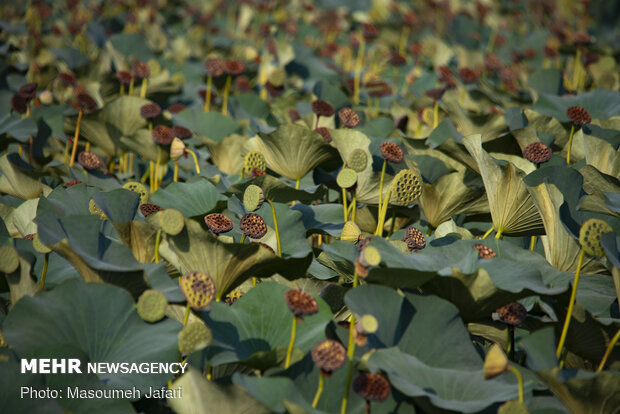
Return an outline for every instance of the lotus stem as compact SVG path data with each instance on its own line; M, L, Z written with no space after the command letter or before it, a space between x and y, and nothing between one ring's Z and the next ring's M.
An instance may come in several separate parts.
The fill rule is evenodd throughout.
M324 388L324 376L322 372L319 375L319 379L318 388L312 403L312 408L316 408Z
M409 37L410 30L409 26L405 25L404 24L401 31L401 35L399 41L399 54L401 55L405 55L407 41Z
M494 230L494 229L493 225L483 236L482 239L486 239Z
M397 95L399 90L398 83L399 71L397 66L394 66L393 71L393 84L392 91L393 95Z
M149 178L149 183L150 191L152 194L155 190L154 185L154 172L153 174L154 169L154 165L153 161L149 161L149 168L148 172Z
M531 236L530 246L529 250L532 251L534 250L536 243L536 236Z
M577 270L575 276L572 290L566 317L562 332L561 333L560 340L556 352L556 357L559 359L562 353L568 330L576 296L580 273L581 268L585 254L585 250L581 249L579 258L577 266Z
M65 145L64 156L64 164L68 164L69 160L69 147L70 145L68 139ZM8 147L7 149L7 154L8 152Z
M253 275L252 280L252 286L255 287L257 283L257 277L254 277Z
M570 155L572 144L574 134L575 130L575 125L572 125L568 144L568 148L566 160L567 164L570 164Z
M162 229L158 229L156 234L155 251L155 263L159 263L159 248L161 241L161 239Z
M212 77L209 73L207 80L206 92L205 95L204 112L209 112L212 93L211 91L212 85Z
M133 76L132 78L129 85L128 95L133 95L134 83L134 81Z
M45 253L44 258L43 268L42 271L40 283L41 288L44 288L47 271L49 262L49 253Z
M459 105L462 106L464 105L465 98L466 94L466 90L465 85L461 85L459 97Z
M386 238L388 238L393 234L395 227L396 214L396 210L394 209L393 208L392 215L392 220L391 222L390 229Z
M228 113L227 107L228 97L229 96L232 77L229 75L227 75L224 92L223 91L222 104L222 108L221 112L223 115L227 115Z
M123 84L121 82L120 86L120 90L119 92L121 96L125 95L125 89Z
M295 340L296 332L297 321L297 317L293 314L292 327L291 334L291 338L288 346L287 351L285 362L285 369L288 369L290 366L291 358Z
M353 313L352 312L349 322L349 338L347 352L347 357L349 361L347 369L347 375L345 383L345 388L341 408L341 414L346 414L349 392L351 384L354 360L355 346L354 334L355 320ZM357 272L354 272L354 280L353 287L356 288L358 281L358 277Z
M575 91L577 91L579 84L581 68L580 62L581 60L581 50L578 46L577 48L574 63L573 78L571 87L572 86L573 87Z
M515 361L515 329L513 326L509 326L507 334L508 338L508 356L511 361Z
M346 222L348 218L347 199L346 189L344 188L342 188L343 207L344 217L344 221Z
M356 59L355 65L354 84L353 101L355 105L359 105L359 98L360 80L364 55L365 51L365 41L363 37L364 36L360 36L360 41L357 58Z
M384 159L382 166L382 168L380 178L379 195L379 199L378 204L380 208L382 204L382 200L383 186L384 180L387 162L387 159Z
M183 322L183 326L186 326L189 317L190 311L190 306L189 302L186 306Z
M296 181L296 184L295 189L298 190L299 190L300 184L300 179L299 177Z
M498 230L496 234L495 239L503 239L502 230L500 230L502 229Z
M146 180L146 179L149 175L149 169L147 168L144 173L140 179L140 181L144 183Z
M356 219L356 194L354 191L351 203L352 206L351 219L354 223Z
M435 102L433 110L433 128L436 128L438 125L438 115L439 109L438 102Z
M518 383L519 403L523 404L524 402L524 384L523 377L519 370L515 368L511 365L509 365L508 369L512 372L514 373L518 380Z
M80 131L80 125L83 114L83 111L80 110L78 116L75 133L74 136L73 145L72 149L70 162L69 166L72 167L74 166L77 149L79 133Z
M493 28L492 32L489 39L486 50L486 54L491 53L494 47L496 38L498 33L498 29L497 28Z
M273 203L269 200L267 200L271 207L274 223L274 228L276 235L277 247L277 251L278 257L282 257L281 244L278 225L275 207Z
M197 157L194 151L191 150L186 148L185 151L191 155L192 155L193 158L196 171L196 174L200 174L200 168Z
M131 171L133 174L133 152L129 152L128 156L129 162L128 171Z
M609 344L601 361L596 371L596 372L600 372L603 368L616 343L617 343L620 338L620 330L618 330L618 331L613 338Z
M383 203L383 206L379 206L379 210L378 221L377 227L375 231L375 235L382 235L385 218L385 216L387 213L388 204L391 196L391 186L388 192L387 196Z
M155 174L155 178L154 176L155 182L155 189L156 191L159 187L159 171L161 159L161 146L158 145L158 153L155 165L155 170L154 168Z
M178 182L178 160L175 160L174 170L173 177L173 182Z
M153 125L153 124L152 120L149 120L148 123L148 129L149 133L152 133Z
M146 78L143 78L142 80L140 94L140 98L146 98L147 85L148 81Z
M365 403L365 414L370 414L371 412L371 402L368 400L366 400Z
M240 241L241 244L244 244L246 238L246 234L244 233L241 238Z

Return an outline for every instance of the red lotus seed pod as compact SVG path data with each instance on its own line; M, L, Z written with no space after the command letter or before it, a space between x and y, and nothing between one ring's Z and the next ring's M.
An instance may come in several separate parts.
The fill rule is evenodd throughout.
M300 317L312 315L318 312L318 304L313 296L300 290L294 289L289 289L285 294L285 301L287 306L296 317Z
M403 162L404 154L401 148L396 144L392 142L388 141L381 143L380 148L383 158L388 161L394 163L398 163L396 164Z
M386 82L382 81L372 81L365 84L365 86L368 92L369 96L374 97L379 97L388 96L392 94L392 89L390 85Z
M579 127L587 123L591 123L591 117L589 113L585 108L578 106L571 106L566 110L566 114L569 119L574 126Z
M78 162L84 169L89 170L95 170L104 165L104 164L100 157L92 152L83 151L78 154Z
M115 74L120 83L125 86L129 86L133 77L131 73L127 71L119 71Z
M478 251L478 255L480 259L488 259L496 257L497 255L491 248L485 245L481 244L474 244L473 248Z
M268 92L271 96L276 97L281 96L284 92L284 85L278 86L272 84L271 82L267 81L265 85L265 87Z
M314 131L320 134L327 143L331 142L332 140L332 138L329 129L325 127L319 127L315 129L314 130Z
M186 109L186 105L185 105L181 103L173 103L168 107L168 111L173 114L176 114Z
M176 137L177 137L182 140L188 139L192 137L193 136L193 132L189 129L182 126L174 126L172 129Z
M252 168L250 175L253 180L254 178L266 175L266 172L260 168L256 167Z
M525 321L527 315L527 311L525 307L521 304L517 302L513 302L496 310L497 314L501 321L511 326L515 326L519 325Z
M232 60L227 60L224 65L225 65L225 71L228 75L233 76L237 76L242 74L245 70L245 65L240 60L236 60L234 59Z
M358 241L356 244L357 250L360 252L369 244L373 237L371 236L365 236L361 235L358 237Z
M33 83L29 83L22 85L19 89L17 93L22 96L26 98L28 101L36 97L38 83L34 82Z
M324 375L329 376L333 372L339 369L344 365L346 358L346 350L340 343L334 340L327 339L315 345L311 351L311 358Z
M291 122L294 122L300 119L301 119L301 117L297 110L293 109L289 109L288 113L290 118Z
M394 66L402 66L406 64L406 58L398 53L399 52L393 52L390 57L390 63Z
M468 68L461 68L459 72L459 77L464 84L470 84L476 82L476 81L478 77L478 73L472 69Z
M141 204L139 208L144 217L147 217L159 211L163 210L163 208L155 204L147 203L143 204Z
M62 86L66 87L75 86L77 81L75 76L72 74L64 72L58 74L58 79Z
M68 188L78 184L80 184L84 182L80 180L73 180L66 183L65 182L65 187Z
M207 226L213 233L217 235L231 231L233 228L233 223L231 219L219 213L212 213L205 216L204 220Z
M369 267L364 265L361 261L360 257L358 256L355 261L354 263L354 267L355 271L359 277L363 279L367 277L369 273Z
M363 35L366 41L369 41L377 37L378 33L378 32L377 28L373 25L369 23L363 23L362 26Z
M540 142L535 142L530 144L524 148L523 153L524 158L536 164L540 164L545 163L551 159L552 153L552 149L545 145Z
M205 67L208 72L213 78L217 78L225 74L225 65L223 60L218 58L208 58L205 63Z
M497 55L491 54L489 54L485 56L485 68L486 68L488 72L495 72L501 69L504 65L501 61Z
M384 377L379 374L364 372L359 375L353 382L353 390L367 401L376 402L381 402L387 399L390 393L390 384Z
M311 105L312 109L312 111L318 116L323 116L328 117L333 115L334 113L334 109L332 105L325 101L320 99L314 100Z
M422 43L418 43L413 43L412 44L408 46L408 51L415 57L419 56L422 52L423 51L423 47Z
M259 239L263 237L267 232L267 228L266 224L264 220L260 215L253 213L247 213L241 218L240 223L240 228L245 235L254 239Z
M403 239L407 244L409 251L416 252L420 250L425 248L426 244L425 238L423 234L419 230L414 227L408 227L405 232Z
M150 67L145 63L141 61L135 61L132 66L132 76L137 79L144 79L149 77L150 75Z
M152 129L152 137L155 143L161 145L168 145L172 142L175 137L173 130L171 128L164 125L159 125Z
M76 105L79 110L84 113L87 114L97 111L97 103L89 94L85 93L79 93L76 98Z
M160 106L156 103L148 103L143 105L140 109L140 114L143 118L151 120L155 118L161 114L162 110Z
M28 102L27 98L17 93L12 96L11 101L11 109L19 114L24 114L27 112L28 108Z
M435 101L439 101L442 97L444 93L447 90L444 88L434 88L426 91L425 94L426 95L431 98Z
M345 127L352 128L356 127L360 123L360 119L358 114L351 108L342 108L338 113L339 118L342 123Z
M586 46L592 43L592 38L587 33L581 32L579 32L575 34L574 41L576 45L581 47Z
M249 80L246 76L240 76L235 79L235 88L238 92L245 93L251 92L253 89Z

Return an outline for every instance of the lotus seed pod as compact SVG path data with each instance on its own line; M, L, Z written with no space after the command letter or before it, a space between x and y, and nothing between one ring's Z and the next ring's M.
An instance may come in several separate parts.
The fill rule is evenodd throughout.
M163 125L157 125L151 132L153 140L156 144L163 145L170 145L175 137L173 130L167 126Z
M12 96L11 101L11 109L19 114L24 114L27 112L28 108L28 99L18 93L17 93Z
M513 326L519 325L524 322L527 316L527 311L525 307L521 304L517 302L513 302L496 310L496 312L500 320L508 325Z
M364 279L368 276L369 272L369 269L367 265L363 264L361 259L358 255L354 263L354 269L357 274L360 278Z
M163 211L163 208L157 205L148 203L145 203L140 205L140 210L144 217L148 217L153 214L159 211Z
M493 344L486 356L483 367L484 379L491 379L508 371L509 367L508 363L508 359L504 352L499 345Z
M179 350L184 355L188 355L201 350L211 344L212 338L211 330L201 321L193 322L186 325L179 333L178 338Z
M185 154L186 147L182 140L177 137L175 137L172 142L170 148L170 159L174 161L178 160L179 158Z
M403 241L407 243L408 250L412 252L416 252L420 250L425 248L426 242L423 234L419 230L414 227L407 227Z
M349 242L357 243L361 234L361 230L355 222L351 221L344 222L343 228L341 234L341 240Z
M478 255L480 259L486 259L495 258L497 255L491 248L485 245L481 244L476 244L472 246L474 249L478 251Z
M76 98L75 106L76 106L78 110L86 114L94 113L97 109L97 103L89 94L85 93L79 93Z
M72 180L66 183L65 182L65 187L67 187L68 188L78 184L82 184L84 182L80 180Z
M333 372L339 369L344 365L346 358L346 350L340 343L334 340L327 339L314 346L311 351L311 358L324 375L329 376Z
M144 79L149 77L150 75L150 68L148 64L144 62L140 61L135 61L132 66L132 76L138 79Z
M330 116L334 115L334 109L332 105L325 101L320 99L317 99L311 103L311 107L313 112L318 116L330 117Z
M404 254L408 254L412 252L409 250L408 245L405 241L399 240L389 240L389 243Z
M347 163L348 167L359 173L365 170L368 162L368 158L367 154L363 149L357 148L351 152L348 158Z
M89 212L94 215L98 215L101 221L102 220L107 220L107 216L105 214L97 205L94 200L95 199L91 199L89 202Z
M359 375L353 382L353 390L367 401L374 402L381 402L387 399L390 393L390 384L384 377L379 374L364 372Z
M184 229L185 223L183 215L180 211L173 209L165 209L158 214L160 228L165 232L170 235L177 235Z
M264 171L266 170L266 162L263 154L257 151L251 151L246 154L244 161L244 173L249 176L254 168L258 168Z
M140 197L140 205L141 205L145 204L148 200L149 194L148 195L148 190L146 188L142 183L138 182L127 182L127 183L123 185L123 188L130 191L137 193Z
M373 334L377 331L378 327L378 320L372 314L366 314L361 316L361 317L357 322L357 330L360 334L367 335Z
M232 220L222 214L218 213L211 213L204 218L206 224L213 233L217 235L228 232L233 229L233 224Z
M266 243L258 242L250 242L249 245L258 245L263 247L268 250L268 251L274 255L276 254L273 248L267 244Z
M259 168L253 168L251 171L250 178L254 179L255 178L266 175L266 172L262 170Z
M394 178L392 185L392 194L396 205L407 206L414 202L421 194L422 186L420 177L413 171L408 169L400 170Z
M532 163L539 164L545 163L550 160L552 155L552 149L545 145L540 142L535 142L525 147L523 151L523 156Z
M371 246L368 246L362 250L360 255L360 259L361 263L367 267L374 266L378 266L381 261L381 255L379 251L375 247Z
M2 245L0 248L0 272L8 274L15 272L19 266L19 256L17 250L13 246L9 245Z
M331 134L328 128L324 127L318 127L314 129L314 132L316 132L320 134L323 138L325 142L330 143L332 140Z
M208 58L205 63L205 67L208 72L213 78L217 78L222 76L225 72L225 65L223 60L218 58Z
M380 144L380 148L383 158L388 161L394 163L398 163L396 164L403 162L404 154L401 148L396 144L392 142L387 141Z
M44 244L41 241L38 234L35 234L32 240L33 244L33 248L38 252L42 254L46 254L51 252L51 249L50 249Z
M243 233L247 236L254 239L259 239L263 237L267 232L267 227L264 220L260 215L253 213L247 213L241 218L240 223L240 228Z
M85 151L81 151L78 156L78 162L85 170L92 171L97 169L104 165L104 164L100 157L95 154L96 153Z
M604 234L612 232L614 230L605 221L598 219L588 219L581 227L579 237L579 241L582 248L586 253L592 256L601 257L605 256L605 252L601 244L600 239Z
M570 121L574 126L579 127L587 123L591 123L591 117L589 113L586 109L579 106L571 106L566 110L566 114Z
M344 126L349 128L353 128L360 124L360 120L359 115L351 108L342 108L338 113L338 117Z
M193 136L193 132L189 129L185 127L181 126L174 126L172 129L175 136L176 137L182 140L185 140L190 138Z
M356 245L358 251L360 252L364 250L368 244L372 239L372 236L368 236L368 237L361 235L358 237L358 241Z
M242 291L238 289L234 289L226 295L225 299L225 303L230 306L238 300L243 296L243 292Z
M156 103L148 103L143 105L140 109L140 116L148 120L151 120L157 117L161 114L162 110L162 108Z
M318 306L317 302L313 296L300 290L294 289L289 289L285 294L285 301L288 308L293 313L295 317L299 317L312 315L318 312Z
M160 290L148 289L142 293L137 302L137 311L140 317L147 322L156 322L160 320L165 316L165 312L168 304L165 296Z
M342 188L348 189L356 185L357 179L357 173L353 169L344 167L338 174L337 177L337 184Z
M265 201L264 193L262 189L258 186L253 184L246 187L243 197L243 202L245 209L251 212L255 211L262 207L262 206Z
M129 86L133 77L131 73L127 71L119 71L116 73L116 77L121 84L126 87Z
M31 233L33 234L29 234L22 237L26 240L28 240L32 241L34 239L35 233Z
M224 66L225 71L228 75L233 76L237 76L242 74L245 70L245 65L240 60L232 59L230 60L225 61Z
M196 310L201 310L207 308L212 302L215 297L216 291L215 283L211 277L204 273L196 271L185 274L181 278L180 286L190 307Z
M77 82L76 78L73 74L65 72L62 72L58 74L58 79L62 86L67 87L75 86Z

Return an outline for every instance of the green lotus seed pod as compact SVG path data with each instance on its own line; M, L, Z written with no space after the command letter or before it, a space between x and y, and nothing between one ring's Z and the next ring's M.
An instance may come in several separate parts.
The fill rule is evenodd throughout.
M356 171L351 168L344 167L338 174L337 177L337 184L342 188L351 188L356 184L357 180L357 175Z
M172 142L170 148L170 159L174 161L178 160L180 157L184 155L186 147L182 140L177 137L175 137Z
M266 169L266 161L262 153L255 151L251 151L246 154L244 161L244 172L246 176L250 176L253 169L257 168L263 171L267 170Z
M160 320L165 316L165 312L168 304L165 295L159 290L150 289L143 292L139 298L137 304L137 311L140 317L147 322L156 322Z
M375 247L371 246L367 246L362 250L361 255L361 263L366 267L379 265L381 261L381 255Z
M405 254L410 254L411 252L408 248L407 243L401 240L389 240L389 243Z
M361 317L357 323L357 328L359 333L365 335L373 334L377 331L378 327L378 321L372 314L366 314L361 316Z
M140 196L140 204L143 204L147 202L149 197L148 192L146 188L142 183L138 182L129 182L125 184L124 183L123 188L128 190L139 194Z
M351 221L344 222L343 228L341 234L341 240L349 242L357 243L361 234L361 230L355 222Z
M183 214L179 211L175 209L167 209L162 211L157 214L159 221L160 226L163 231L170 235L178 235L183 229L185 224Z
M403 169L397 173L397 174L394 178L392 185L392 198L396 205L407 206L414 202L421 194L422 187L420 178L414 171L407 169Z
M601 237L605 234L613 231L610 225L604 221L599 219L588 219L582 226L580 230L579 241L581 246L586 253L592 256L603 257L605 253L600 241Z
M95 199L91 199L89 203L89 212L94 215L98 215L101 221L102 220L107 220L107 216L105 214L96 204L94 200Z
M19 256L17 250L13 246L9 245L2 245L0 248L0 272L8 274L15 272L19 266Z
M255 185L249 185L245 190L243 197L243 202L244 206L248 211L252 212L258 210L263 204L265 200L263 190L259 186Z
M351 152L349 156L347 161L348 167L352 169L357 172L361 172L365 170L368 162L368 158L367 154L363 149L357 148Z
M37 233L32 240L33 244L33 248L38 252L44 254L50 253L52 251L46 245L42 243Z
M187 355L203 349L211 343L212 339L212 334L209 328L202 322L192 322L187 325L179 332L178 339L179 349L183 355Z
M181 278L180 285L188 303L193 309L200 310L207 308L211 303L215 297L216 291L215 283L209 275L196 271L185 274Z

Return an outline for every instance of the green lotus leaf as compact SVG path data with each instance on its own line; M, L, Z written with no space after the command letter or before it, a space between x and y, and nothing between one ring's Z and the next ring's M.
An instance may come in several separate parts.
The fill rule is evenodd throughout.
M109 220L121 224L126 224L133 220L136 214L140 200L139 194L125 189L119 189L106 192L98 192L93 195L93 199L97 205L103 212Z
M0 397L0 406L4 412L42 414L62 414L66 412L60 407L58 400L48 398L35 399L25 398L21 398L21 387L31 387L36 390L45 389L44 376L39 374L21 373L21 365L19 361L9 361L0 363L0 386L4 391Z
M0 177L0 193L10 194L23 199L33 199L38 197L43 194L49 194L50 188L38 179L32 177L24 172L22 167L19 166L24 162L12 156L18 154L5 154L0 159L0 171L2 174Z
M562 97L544 93L541 93L533 108L537 112L556 118L559 122L568 122L569 120L566 114L566 109L571 106L580 106L584 108L589 112L593 119L607 119L620 114L620 92L602 89L595 89L595 90L573 96Z
M483 150L480 135L473 135L463 139L468 150L477 161L486 190L494 226L497 232L506 235L530 235L542 233L543 228L542 219L522 179L526 174L509 162L501 168L487 152Z
M217 112L205 112L201 106L195 106L186 109L172 116L176 124L190 129L196 134L203 136L215 142L219 142L225 137L230 135L239 130L240 126L235 120L230 117Z
M24 118L17 114L6 114L0 121L0 135L7 134L11 136L21 143L28 143L30 136L36 136L38 131L36 122L32 117Z
M151 132L144 128L138 130L131 136L120 136L119 140L125 147L134 152L144 159L153 162L157 161L158 149L158 145L153 140ZM168 151L163 151L162 149L160 162L166 162L169 157Z
M248 394L244 389L237 385L221 385L214 381L209 381L197 370L189 367L185 374L174 381L169 389L180 393L181 398L170 398L166 401L177 414L204 414L227 413L267 414L272 412L256 399Z
M244 149L248 144L249 140L246 136L237 134L231 134L218 141L214 141L209 139L204 138L202 139L210 153L212 162L223 172L229 174L240 174L244 167L244 159L243 157Z
M342 207L339 205L330 204L312 205L306 205L300 203L293 205L292 209L302 212L302 219L306 232L313 233L320 232L331 235L335 237L340 237L343 226L343 220Z
M227 191L241 198L246 187L251 184L259 186L263 191L266 199L274 202L283 203L287 203L295 200L304 203L309 203L322 198L327 191L325 186L318 186L305 188L297 190L281 181L277 178L270 175L264 175L256 178L250 181L241 182L230 187Z
M134 57L143 61L147 61L153 57L153 55L146 43L144 38L141 34L135 33L118 33L109 37L108 41L111 46L126 57Z
M556 68L549 68L545 69L538 69L528 77L527 84L531 89L532 93L535 93L537 98L539 93L545 93L551 95L559 95L561 91L563 78L561 70Z
M434 406L445 409L466 413L478 412L495 403L517 398L517 383L506 376L497 377L491 380L485 380L482 371L482 362L479 369L436 368L431 366L414 356L403 352L397 348L379 349L369 357L369 366L372 371L382 370L386 372L393 387L406 395L413 397L427 397Z
M293 315L287 307L284 297L288 287L272 282L264 282L254 287L239 299L232 307L222 303L213 303L209 311L202 314L206 324L212 329L213 341L209 351L209 363L215 366L231 362L242 361L262 370L277 365L283 365L287 347L289 342ZM316 314L304 317L304 322L297 325L295 348L303 353L309 352L314 345L324 337L325 327L332 318L331 309L318 295L314 294L319 310Z
M19 300L26 296L34 296L40 289L40 287L32 277L31 274L32 267L30 262L19 256L19 269L15 269L12 273L8 273L9 268L7 266L6 279L10 292L11 305L16 304ZM15 257L7 257L3 258L14 262L7 264L14 266ZM10 246L2 246L3 250ZM13 255L5 250L4 253L9 253L10 256ZM3 269L2 272L6 272Z
M12 273L16 271L19 266L19 256L17 250L13 246L9 245L0 246L0 272L7 273Z
M69 68L73 69L77 67L82 66L88 63L89 59L85 56L78 50L71 47L65 46L58 49L52 50L52 53L58 58L65 62Z
M5 320L3 328L3 334L6 340L20 357L27 358L45 348L60 345L71 345L85 353L90 362L123 362L130 363L153 362L177 362L177 335L181 327L178 322L168 319L155 324L147 324L138 315L132 298L124 289L106 284L86 284L78 280L72 280L64 283L49 292L42 293L35 298L25 297L16 304ZM151 386L160 387L166 384L169 374L154 374L148 375L124 373L99 373L99 379L106 384L120 388L130 388L134 386L143 392L148 391Z
M172 183L163 188L161 188L151 196L151 201L163 208L173 208L182 212L185 217L192 217L204 215L223 208L226 198L218 192L213 184L203 177L196 177L184 183L180 182Z
M254 139L259 151L264 155L269 168L279 174L293 180L301 179L311 170L320 164L335 157L333 148L328 145L318 133L298 125L290 124L280 125L277 130L269 134L261 134Z
M497 414L530 414L530 412L525 404L518 401L508 401L501 405L498 410Z
M488 114L472 115L468 114L464 111L459 103L459 95L455 90L454 93L446 93L442 98L444 107L450 115L450 120L453 121L458 133L462 134L461 137L476 134L481 134L483 143L496 138L499 134L507 129L506 121L503 115L495 114ZM435 143L435 134L436 129L429 137L429 141ZM456 140L454 132L450 135ZM441 136L436 137L441 139Z
M266 119L270 113L270 106L255 93L243 93L233 96L230 101L231 111L236 114L239 110L245 111L250 116L260 119ZM238 109L233 112L233 108Z
M141 107L152 101L134 96L125 95L117 98L107 103L101 111L100 119L111 125L124 136L133 136L138 130L147 127L147 120L141 116L140 111Z
M36 233L36 225L33 221L36 215L36 211L39 199L36 198L25 201L15 208L0 203L0 214L11 237L25 236L29 234Z
M616 148L604 140L591 135L584 135L584 150L586 163L595 167L602 173L615 177L620 177L620 156Z

